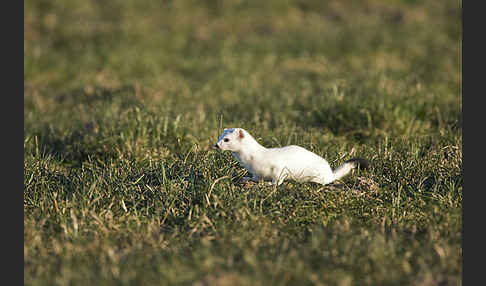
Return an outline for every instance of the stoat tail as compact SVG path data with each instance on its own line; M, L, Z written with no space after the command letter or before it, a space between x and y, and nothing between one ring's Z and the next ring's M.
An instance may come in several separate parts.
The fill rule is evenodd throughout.
M361 170L364 170L368 168L369 164L370 163L366 160L361 158L352 158L341 165L334 170L333 169L334 180L338 180L350 173L351 169L357 168Z

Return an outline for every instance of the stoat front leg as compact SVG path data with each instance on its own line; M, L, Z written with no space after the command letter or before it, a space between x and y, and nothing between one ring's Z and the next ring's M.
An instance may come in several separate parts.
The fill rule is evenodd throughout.
M253 174L252 173L252 177L243 177L241 181L244 183L249 182L249 181L258 183L259 181L259 177Z

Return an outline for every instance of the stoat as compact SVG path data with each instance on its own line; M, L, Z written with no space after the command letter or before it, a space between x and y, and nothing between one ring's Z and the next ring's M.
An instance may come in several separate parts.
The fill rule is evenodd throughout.
M253 176L251 177L244 177L243 181L252 181L257 182L261 180L271 180L272 185L280 185L285 179L292 179L301 182L313 182L325 185L341 178L350 173L351 170L357 167L360 169L366 169L369 164L367 160L359 158L354 158L345 162L334 170L332 170L329 163L323 158L318 155L299 146L293 145L280 148L266 148L258 143L247 131L241 128L230 128L224 130L214 147L223 151L229 150L237 161Z

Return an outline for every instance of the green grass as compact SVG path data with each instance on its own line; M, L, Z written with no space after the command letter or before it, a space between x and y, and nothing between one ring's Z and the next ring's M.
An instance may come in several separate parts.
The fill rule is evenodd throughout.
M462 123L461 2L455 1L272 1L25 1L24 6L24 285L447 285L462 285ZM355 155L369 159L371 166L368 171L355 172L333 186L288 182L277 188L265 185L240 185L239 180L246 173L229 154L211 149L224 127L243 127L267 147L297 144L321 155L335 167Z

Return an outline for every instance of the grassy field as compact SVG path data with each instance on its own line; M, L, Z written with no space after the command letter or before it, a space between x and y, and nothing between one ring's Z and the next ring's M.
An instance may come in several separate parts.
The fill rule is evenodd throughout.
M184 1L30 1L24 1L24 285L442 285L462 285L462 65L461 60L462 12L461 1L276 1ZM334 168L354 155L367 158L371 164L370 170L357 172L330 186L291 182L276 187L238 182L246 173L229 154L211 149L224 127L244 127L265 147L298 144L326 158Z

